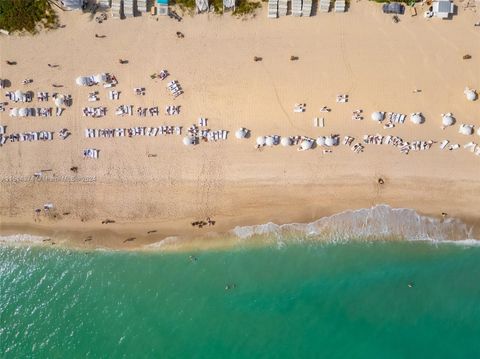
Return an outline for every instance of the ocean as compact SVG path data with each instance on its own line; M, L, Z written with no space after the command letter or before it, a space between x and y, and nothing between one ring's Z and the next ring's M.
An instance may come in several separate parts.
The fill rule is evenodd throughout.
M265 246L240 246L227 250L190 253L90 251L45 248L40 246L0 245L0 358L425 358L480 358L480 247L471 242L460 244L425 241L350 241L323 243L307 240L278 242Z

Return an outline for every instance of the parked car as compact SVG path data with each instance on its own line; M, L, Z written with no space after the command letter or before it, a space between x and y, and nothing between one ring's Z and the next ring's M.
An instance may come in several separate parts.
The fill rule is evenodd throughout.
M394 2L392 3L387 3L383 5L383 12L387 14L404 14L405 8L403 4Z

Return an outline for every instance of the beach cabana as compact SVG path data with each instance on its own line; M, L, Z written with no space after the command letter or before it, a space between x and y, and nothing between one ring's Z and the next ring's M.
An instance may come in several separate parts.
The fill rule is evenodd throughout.
M10 111L10 116L17 117L18 115L19 109L17 108L12 108Z
M291 146L292 145L292 141L290 137L282 137L280 141L281 145L285 147Z
M465 95L468 101L475 101L477 98L477 94L474 90L470 89L467 88L464 92Z
M441 1L437 1L433 2L433 7L432 5L433 12L433 16L436 17L444 19L449 17L450 15L454 13L454 3L448 0L439 0Z
M415 124L421 124L425 121L424 120L423 116L419 113L415 113L410 116L410 118L411 122Z
M62 0L60 1L64 8L68 10L81 10L83 6L84 1L82 0Z
M446 127L451 126L455 123L455 119L449 114L447 114L442 117L442 125Z
M168 16L168 0L157 0L157 9L158 15Z
M209 7L208 0L196 0L196 9L197 13L199 13L203 12L208 11Z
M235 137L238 139L242 139L246 137L247 133L247 131L243 128L239 129L235 132Z
M235 11L235 0L223 0L223 11L225 12L227 10L231 10Z
M265 137L263 136L259 136L258 138L257 136L256 143L259 146L264 146L266 141Z
M376 111L378 112L373 112L371 116L372 120L376 121L378 122L383 121L384 117L384 114L381 112Z
M268 136L267 138L266 136L265 144L270 147L275 145L275 140L273 136Z
M183 144L187 146L194 145L195 143L195 139L192 137L187 136L183 138Z
M95 82L97 83L101 83L106 82L107 78L107 75L104 73L100 73L102 74L98 74L93 77Z
M80 86L87 86L88 84L88 79L86 77L80 76L76 78L76 84Z

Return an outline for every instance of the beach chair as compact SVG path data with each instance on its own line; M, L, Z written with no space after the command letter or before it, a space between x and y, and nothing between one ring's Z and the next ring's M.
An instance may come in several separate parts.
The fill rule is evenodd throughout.
M135 15L135 11L134 7L133 0L123 0L123 10L125 18L134 17Z
M120 19L122 18L123 8L123 0L111 0L111 14L113 19Z

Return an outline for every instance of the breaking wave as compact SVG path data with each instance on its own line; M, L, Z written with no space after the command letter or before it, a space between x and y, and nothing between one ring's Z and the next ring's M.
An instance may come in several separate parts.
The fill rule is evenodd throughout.
M265 224L249 226L237 226L231 232L240 239L245 239L258 236L273 236L277 239L290 238L301 236L302 238L323 239L334 242L341 242L353 239L363 239L368 240L393 238L407 240L426 240L438 242L445 242L452 241L471 245L478 242L472 236L472 227L455 218L439 219L421 215L412 209L400 208L393 208L387 205L378 205L369 209L349 210L330 216L321 218L311 223L295 223L279 225L271 222Z

